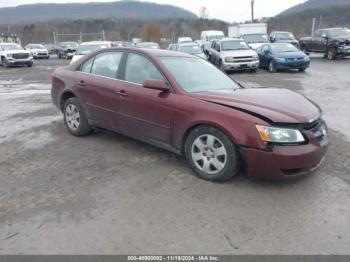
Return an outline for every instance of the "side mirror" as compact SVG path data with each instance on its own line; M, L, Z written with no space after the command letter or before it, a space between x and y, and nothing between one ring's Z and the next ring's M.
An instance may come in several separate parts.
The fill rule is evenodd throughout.
M327 36L326 34L322 34L322 38L325 38L326 40Z
M161 92L166 92L170 90L168 85L162 80L154 79L144 80L143 87L146 88L156 90L163 91Z

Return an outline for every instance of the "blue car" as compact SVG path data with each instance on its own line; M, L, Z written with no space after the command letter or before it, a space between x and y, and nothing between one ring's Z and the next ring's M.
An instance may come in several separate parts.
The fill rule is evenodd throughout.
M300 72L304 72L310 65L310 60L308 56L304 53L297 49L294 45L287 43L268 43L270 44L265 44L260 47L257 51L259 56L260 63L260 67L268 69L272 73L273 73L279 70L285 70L296 69Z

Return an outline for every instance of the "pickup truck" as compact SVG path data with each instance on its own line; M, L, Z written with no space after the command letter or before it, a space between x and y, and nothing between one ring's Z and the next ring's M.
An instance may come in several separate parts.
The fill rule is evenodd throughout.
M6 67L18 65L27 65L28 67L32 67L33 63L33 57L31 52L24 49L19 45L15 43L0 43L0 57L1 59L0 64L4 67Z
M339 57L343 57L350 56L350 30L346 28L330 28L326 29L320 29L315 32L313 37L307 37L301 38L299 42L301 49L304 53L315 52L320 53L324 53L326 58L330 60L335 60Z

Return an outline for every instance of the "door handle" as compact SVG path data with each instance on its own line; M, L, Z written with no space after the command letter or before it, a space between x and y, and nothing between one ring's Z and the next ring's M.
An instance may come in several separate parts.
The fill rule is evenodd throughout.
M118 95L119 93L119 95L124 97L128 96L128 95L125 90L121 90L117 92Z
M85 82L86 81L81 80L79 83L80 86L84 87L86 85Z

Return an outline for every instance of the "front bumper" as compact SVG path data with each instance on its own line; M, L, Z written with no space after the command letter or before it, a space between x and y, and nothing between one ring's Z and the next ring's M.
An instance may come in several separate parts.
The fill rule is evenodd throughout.
M338 53L344 56L350 56L350 45L348 45L344 47L339 47L338 49Z
M230 62L232 63L227 62L223 62L223 66L224 70L229 71L234 71L247 70L251 70L258 69L259 65L259 60L255 60L257 61L238 62L240 63Z
M280 70L297 69L305 69L309 67L310 65L310 61L304 62L306 61L289 62L281 62L275 61L274 66L275 64L275 68Z
M8 58L6 59L7 63L7 64L15 66L16 65L25 65L32 64L33 62L33 57L31 57L24 59L20 59Z
M33 54L33 57L36 58L48 58L49 56L49 54L47 53L41 53L43 54L37 53L39 54Z
M241 151L245 161L245 166L247 174L251 177L259 179L282 180L306 176L318 168L322 163L326 154L328 145L328 141L322 145L315 139L308 144L295 146L274 146L272 151L267 151L249 148L242 148Z

